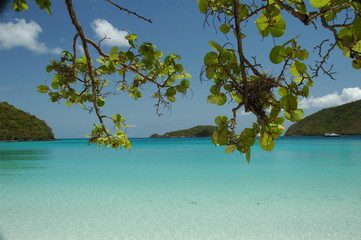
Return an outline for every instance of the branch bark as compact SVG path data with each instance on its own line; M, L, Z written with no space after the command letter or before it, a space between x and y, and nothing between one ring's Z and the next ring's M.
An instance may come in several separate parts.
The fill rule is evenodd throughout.
M92 93L92 101L95 112L105 134L109 136L110 135L108 132L104 122L98 106L97 105L98 96L97 95L97 85L95 79L91 62L91 58L88 47L88 40L86 37L81 25L80 24L75 13L73 5L72 0L65 0L65 1L69 15L72 21L72 23L75 27L78 34L82 42L82 44L86 58L89 77L91 81Z

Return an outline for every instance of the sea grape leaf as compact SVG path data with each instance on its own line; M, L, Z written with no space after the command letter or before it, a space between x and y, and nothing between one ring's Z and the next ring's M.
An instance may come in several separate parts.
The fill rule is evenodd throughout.
M282 19L284 18L279 18L275 23L270 26L270 32L272 36L277 38L282 36L284 34L286 27L286 22Z
M228 145L224 150L225 153L228 154L229 154L233 152L237 149L237 146L235 145Z
M259 142L262 149L266 151L270 151L274 149L275 144L272 137L266 134L266 135L260 137Z
M117 58L119 50L118 47L113 47L110 51L109 58L111 61L115 60Z
M49 91L49 87L45 85L41 85L37 86L37 91L41 93L47 93Z
M361 59L354 59L352 62L352 67L355 69L361 69Z
M293 64L291 66L290 71L292 75L297 76L304 74L307 72L307 68L306 64L303 63L296 60L295 60Z
M228 24L222 24L220 27L220 31L225 34L229 32L230 30L230 28Z
M214 52L209 52L205 55L204 60L204 64L206 65L210 65L214 63L215 61L216 63L215 59L216 61L218 57L218 54Z
M220 106L225 104L227 101L227 96L223 93L219 93L217 94L209 95L207 99L208 104L209 103L212 103Z
M287 55L286 52L285 48L282 46L277 46L273 47L269 55L269 59L270 59L272 63L276 64L280 63L284 60L286 55Z
M222 46L217 43L213 41L208 41L209 45L215 50L219 52L221 52L223 50Z
M318 8L322 8L328 4L329 4L331 0L310 0L310 3L313 7Z
M215 123L218 125L223 125L227 123L228 119L226 116L222 115L219 116L215 118Z

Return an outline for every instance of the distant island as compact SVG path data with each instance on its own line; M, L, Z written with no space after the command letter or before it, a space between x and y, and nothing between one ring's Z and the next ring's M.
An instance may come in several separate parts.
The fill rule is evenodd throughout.
M311 115L296 123L289 127L284 136L322 136L333 133L341 135L361 135L361 100L359 100L354 102L335 107L324 109Z
M0 141L37 141L54 140L54 135L51 128L47 125L45 121L41 120L34 116L30 114L20 110L11 105L6 102L0 102Z
M216 128L217 127L213 126L207 125L203 126L199 125L201 126L197 126L187 129L168 132L162 135L158 134L153 134L149 137L152 138L195 138L208 137L212 136L213 133Z

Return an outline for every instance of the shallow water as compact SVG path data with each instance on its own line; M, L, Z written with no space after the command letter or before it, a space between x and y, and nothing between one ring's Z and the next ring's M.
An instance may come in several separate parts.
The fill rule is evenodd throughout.
M323 138L283 138L277 142L277 148L270 153L262 151L257 146L253 149L251 165L247 164L245 157L235 154L225 155L221 147L215 147L206 139L134 139L132 150L99 149L86 145L85 140L64 140L49 142L0 143L0 240L97 240L101 239L128 240L253 240L291 240L295 239L340 240L359 240L361 235L361 137Z

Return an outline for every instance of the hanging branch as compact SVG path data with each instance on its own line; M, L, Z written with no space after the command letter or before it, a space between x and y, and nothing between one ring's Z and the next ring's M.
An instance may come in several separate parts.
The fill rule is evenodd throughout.
M92 93L92 101L95 112L105 134L109 136L110 136L105 125L103 118L104 118L101 114L100 110L97 104L98 97L97 92L97 85L93 71L93 67L91 63L92 61L89 51L88 46L88 41L89 41L86 37L81 25L80 24L77 19L76 14L73 7L72 0L65 0L68 12L73 24L75 27L80 38L82 42L82 46L85 54L87 67L88 71L88 75L91 81Z

